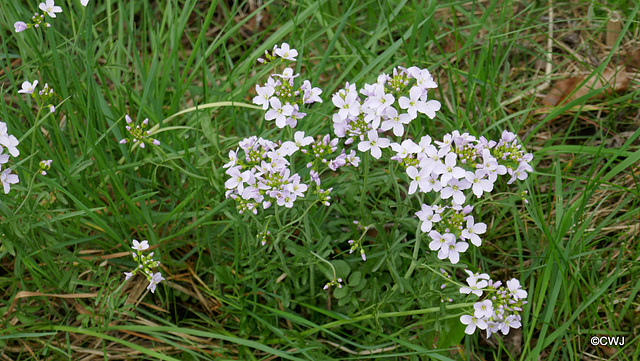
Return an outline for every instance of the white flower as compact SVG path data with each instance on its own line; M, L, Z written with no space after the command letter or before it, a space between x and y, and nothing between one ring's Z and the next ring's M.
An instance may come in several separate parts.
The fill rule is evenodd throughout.
M357 117L360 113L360 105L357 99L357 93L353 92L349 92L344 98L339 94L340 93L336 94L332 97L332 101L335 106L340 109L338 113L342 120L346 119L349 115L353 117Z
M281 206L283 206L283 205L288 208L292 208L293 207L293 203L296 199L296 196L288 191L284 190L286 191L281 192L280 196L277 199L277 204Z
M474 307L475 311L474 312L474 316L478 318L485 318L487 319L492 316L494 312L493 309L493 305L491 301L487 299L483 301L475 303Z
M441 191L441 195L442 199L447 199L453 196L453 203L458 205L462 205L466 198L462 190L470 188L471 184L464 179L458 180L454 179L450 179L447 186L444 187Z
M436 114L436 112L440 110L441 108L441 104L439 101L435 100L430 100L426 102L424 106L419 108L420 109L417 110L426 115L431 119L435 118ZM425 102L426 98L426 91L421 98L422 102Z
M0 137L8 135L8 130L6 124L6 123L0 121Z
M256 84L256 90L257 96L252 99L253 103L258 105L262 105L263 109L266 110L269 108L269 100L273 95L275 91L274 87L266 85L263 88Z
M421 190L425 189L428 185L430 172L425 169L418 170L415 166L409 166L406 171L407 175L412 179L408 192L408 194L414 194L419 186Z
M360 159L356 154L355 150L351 150L351 152L347 155L346 160L348 163L355 167L357 167L360 161Z
M487 327L487 323L485 320L469 315L464 315L460 317L461 324L462 323L468 325L465 330L465 333L470 335L474 333L476 329L476 327L482 329L486 329Z
M516 315L509 315L502 324L501 330L505 336L509 333L509 329L512 328L516 329L522 326L521 322L520 321Z
M10 157L8 154L2 154L4 150L1 146L0 148L0 165L3 164L7 163L9 161Z
M225 173L231 177L225 182L225 188L229 189L233 189L237 188L240 193L243 191L243 186L242 173L240 172L240 168L241 167L238 166L230 168Z
M443 140L441 141L437 141L436 139L435 143L442 149L446 149L447 153L450 150L453 138L451 134L446 134L443 138Z
M28 81L23 82L21 86L23 88L17 92L19 93L32 94L34 91L38 83L38 80L36 80L32 83Z
M408 70L412 77L417 80L417 85L425 89L434 88L438 87L432 77L430 73L427 69L420 69L416 67L412 67L408 69Z
M467 220L467 228L463 230L461 234L461 238L470 240L469 241L477 247L481 246L482 242L478 234L482 234L486 232L487 228L486 224L481 222L474 225L474 219L470 216Z
M388 107L385 112L386 120L381 125L381 129L386 131L392 129L395 136L402 136L404 133L404 125L409 124L413 118L409 114L405 113L398 115L397 110L393 107Z
M440 180L442 184L447 184L450 179L459 179L465 176L466 173L463 168L456 166L457 153L449 153L445 156L445 160L444 164L440 163L436 163L434 166L434 173L442 175Z
M134 239L132 242L133 243L133 247L132 247L134 250L143 251L149 248L149 245L147 240L141 241L143 242L138 242L138 241Z
M423 203L420 211L416 212L417 217L423 222L421 226L421 231L425 233L431 231L432 227L433 227L433 223L438 222L441 220L440 214L434 213L433 208Z
M469 287L464 286L460 288L460 293L468 294L472 293L479 297L482 296L483 293L482 289L488 286L488 281L482 278L488 278L488 275L482 274L478 276L474 275L470 270L464 270L471 276L466 279L466 281ZM482 279L479 281L477 280Z
M528 164L529 163L523 162L521 163L520 163L518 168L514 171L513 172L511 168L508 169L508 173L512 175L512 178L506 183L509 184L513 183L516 179L523 180L527 178L528 177L528 173L526 172L530 172L534 169Z
M54 0L46 0L46 3L41 3L39 4L39 8L45 13L51 17L56 19L56 13L61 13L63 9L59 6L55 6L55 4Z
M0 145L6 147L10 154L15 157L19 156L20 153L16 146L20 143L19 142L18 140L15 136L11 135L0 135Z
M223 165L223 168L229 168L235 166L235 165L238 160L236 151L232 150L230 150L229 155L229 162Z
M304 137L306 136L304 131L297 131L294 135L294 141L297 146L300 147L306 146L314 142L314 141L313 137L309 136Z
M11 184L15 184L19 182L19 177L15 174L11 174L11 169L5 169L0 175L0 181L2 184L4 189L5 195L6 193L7 195L10 190L10 186Z
M285 128L287 118L292 114L294 110L293 106L287 104L283 106L280 100L276 97L272 97L269 101L272 108L266 112L265 117L266 120L271 120L275 119L276 125L280 128Z
M395 99L392 94L384 92L384 86L376 86L372 96L367 99L365 103L366 106L372 109L382 108L380 112L383 112L395 102Z
M293 73L293 69L291 68L286 68L283 70L283 74L273 74L276 76L281 77L286 80L289 80L291 85L293 85L292 80L293 82L293 79L299 76L299 74L295 75Z
M28 28L27 24L21 21L17 21L19 22L14 23L15 32L21 32L27 29Z
M468 248L468 243L464 242L447 242L440 250L438 256L441 260L448 257L452 264L456 264L460 261L459 253L465 252ZM446 252L446 257L440 258L441 254L445 254Z
M403 159L411 154L415 154L421 152L421 148L410 139L405 139L401 144L395 143L390 144L391 148L397 153L396 157Z
M488 326L486 330L487 332L487 340L493 333L497 333L503 325L503 323L497 322L488 322L487 324Z
M390 144L390 140L386 138L379 138L377 131L372 130L367 133L368 141L363 141L358 144L358 149L363 152L369 150L374 158L378 159L382 156L381 148L387 148Z
M507 282L507 287L511 293L514 297L520 300L525 299L527 296L527 292L521 288L520 281L514 278L508 281Z
M507 173L507 168L503 165L499 165L497 161L491 154L489 149L485 148L482 151L483 164L478 166L482 169L486 171L488 176L489 181L494 182L497 180L497 175L503 175Z
M422 95L423 90L417 86L413 86L410 91L410 98L404 97L400 97L399 104L402 109L407 109L408 114L409 114L413 120L417 117L417 112L425 113L429 113L429 117L432 118L431 113L432 107L428 107L426 103L420 99ZM435 112L433 112L433 116L435 116Z
M429 243L429 247L432 251L441 250L445 247L446 244L451 243L455 243L455 236L451 233L446 233L442 235L438 232L434 230L431 230L428 235L433 240ZM441 259L443 259L447 257L445 254Z
M283 43L280 48L275 50L275 54L279 56L284 59L293 61L297 60L295 58L298 54L297 50L293 49L291 49L288 43Z
M489 180L484 178L487 172L481 169L474 172L467 171L465 176L466 180L472 184L472 188L473 192L478 198L482 196L483 192L491 192L493 189L493 183Z
M80 0L81 4L81 5L86 7L88 3L89 0Z
M160 272L153 274L152 275L149 281L150 283L147 288L148 289L153 293L154 293L157 284L158 284L163 280L165 280L166 279L162 277Z
M377 129L380 127L380 123L383 115L382 110L383 112L382 108L372 108L364 107L363 105L362 110L365 115L364 120L366 123L370 125L370 129Z

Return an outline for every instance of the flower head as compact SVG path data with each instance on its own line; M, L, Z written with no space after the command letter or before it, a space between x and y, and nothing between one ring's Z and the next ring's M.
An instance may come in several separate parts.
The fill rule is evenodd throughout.
M363 141L358 144L358 149L363 152L370 150L371 153L374 158L378 159L382 156L381 148L387 148L390 144L390 140L386 138L379 138L377 130L372 130L367 133L368 141Z
M133 243L133 247L132 248L139 251L143 251L149 248L149 245L147 240L140 242L134 239L132 242Z
M279 128L285 128L287 119L293 113L294 109L292 105L288 104L282 105L281 101L277 97L273 97L269 99L269 103L272 109L266 112L265 117L266 120L275 120L276 124Z
M49 170L52 162L52 160L41 160L39 163L40 169L41 170L39 170L42 175L46 175L47 174L47 170Z
M131 141L135 144L139 144L140 148L145 148L146 144L160 145L160 143L157 139L151 138L151 131L145 130L149 123L148 117L143 121L141 125L137 125L133 126L133 121L129 115L125 115L125 120L127 124L126 129L132 138L126 138L122 139L118 142L121 144L125 144Z
M464 315L460 317L461 324L462 323L468 326L465 328L465 333L470 335L474 333L476 329L476 328L485 329L487 328L487 322L484 320L480 318L474 316L468 315Z
M481 239L477 234L482 234L486 232L487 228L486 224L481 222L477 223L474 223L473 217L469 216L467 219L467 226L462 232L461 236L463 239L467 239L471 241L471 243L478 247L481 245Z
M288 43L283 43L280 48L277 48L274 53L284 59L293 61L297 60L295 58L298 54L297 50L295 49L291 49Z
M258 105L262 105L264 111L269 108L269 99L273 96L275 91L274 87L266 85L263 88L256 84L256 90L257 96L253 98L253 103Z
M15 157L19 156L20 153L18 149L17 150L17 145L19 145L19 140L13 135L7 135L9 134L4 135L0 134L0 145L6 147L10 154Z
M0 174L0 183L2 183L5 194L7 194L10 190L10 186L11 184L15 184L19 182L19 177L15 174L11 174L11 169L6 169L1 173Z
M60 13L63 11L61 7L55 5L55 1L53 0L46 0L46 3L41 3L40 2L39 7L44 13L53 18L56 18L56 13Z
M32 83L28 81L23 82L21 86L23 88L17 92L19 93L32 94L34 91L38 83L38 80L36 80Z
M17 21L19 22L14 23L15 32L21 32L27 29L28 28L27 24L21 21Z
M165 280L165 277L164 279L159 271L158 273L152 274L152 275L149 280L150 283L147 288L149 290L153 293L154 293L157 284L158 284L163 280Z

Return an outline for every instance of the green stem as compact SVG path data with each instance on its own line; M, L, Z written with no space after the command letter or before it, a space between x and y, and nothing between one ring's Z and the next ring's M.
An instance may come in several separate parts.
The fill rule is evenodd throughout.
M248 108L261 110L263 108L252 104L229 101L224 102L219 102L209 103L188 108L174 114L165 119L159 123L165 124L177 117L184 114L203 109L214 108L218 107L231 106L243 107ZM158 133L159 125L158 123L149 129L151 135ZM100 185L100 187L109 182L109 177L108 174ZM125 159L124 155L118 161L119 166L125 163ZM135 149L139 143L133 143L131 150ZM199 175L198 178L202 178Z
M35 139L36 133L35 129L32 133L31 152L29 153L33 154L35 153L36 141ZM38 121L42 108L41 103L38 108L37 115L36 113L34 128L36 128L37 127L39 122ZM29 163L29 170L33 169L33 158L32 158Z
M338 277L337 276L334 266L331 263L320 256L314 252L312 251L310 251L311 253L322 261L328 264L331 268L333 272L334 280Z
M417 265L418 261L418 256L420 248L421 240L421 226L422 222L419 222L416 232L415 243L411 263L404 277L407 281L410 278Z
M358 316L352 318L333 321L302 332L297 337L304 338L318 332L339 326L359 322L371 319L411 316L442 312L442 308L449 310L472 307L475 303L459 303L461 304L447 305L441 308L440 306L423 309L407 311L376 313ZM267 340L266 343L269 344L287 342L283 339L277 339L273 340Z
M149 130L151 135L157 133L161 123L164 125L179 116L192 112L204 109L215 108L219 107L232 106L248 108L253 109L262 110L262 107L252 104L244 103L240 102L227 101L223 102L217 102L204 104L188 108L178 112L170 116L159 123L152 126ZM118 162L120 165L124 163L125 157L123 156ZM134 143L131 149L135 149L138 143Z
M360 213L363 218L365 214L364 207L366 191L367 187L366 186L368 182L369 175L370 153L368 150L364 155L363 168L364 171L362 188L360 206Z

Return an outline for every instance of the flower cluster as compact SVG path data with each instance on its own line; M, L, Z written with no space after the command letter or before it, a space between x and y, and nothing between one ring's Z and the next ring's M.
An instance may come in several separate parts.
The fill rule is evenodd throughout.
M34 80L33 82L25 81L21 84L21 88L18 93L26 94L30 94L31 97L38 100L39 106L42 107L56 94L51 87L46 83L40 91L36 95L35 91L38 84L38 80ZM55 112L55 106L52 104L48 104L46 105L51 113Z
M392 75L382 74L377 78L377 82L373 84L366 84L357 92L355 84L347 83L345 89L341 89L333 95L332 101L338 110L333 116L334 133L340 138L347 137L345 144L350 144L359 138L358 149L363 152L370 151L373 157L377 159L381 158L381 149L389 147L391 142L388 138L380 138L379 132L392 131L395 136L402 136L407 125L421 113L433 118L441 106L440 102L427 99L427 90L437 87L428 70L415 67L409 68L395 68Z
M7 194L10 190L11 185L19 182L19 178L17 174L12 174L10 168L3 169L10 160L10 156L17 157L20 153L17 147L19 143L18 139L15 136L8 133L8 129L6 123L0 121L0 183L2 183L4 193ZM9 154L4 154L5 148Z
M342 282L343 282L342 278L337 278L325 284L326 285L322 288L326 290L332 287L337 286L338 288L342 288Z
M56 18L56 14L63 11L60 6L56 6L54 0L46 0L46 2L40 3L39 6L43 13L41 14L35 13L32 19L33 23L27 23L20 21L15 22L14 25L15 32L21 32L28 29L32 27L37 28L41 26L48 27L52 26L45 20L45 15L52 18Z
M450 199L452 207L461 207L471 197L470 193L479 198L485 193L491 192L498 176L507 174L511 176L508 184L512 183L517 179L522 180L528 178L528 172L533 171L530 163L533 157L531 153L524 153L517 141L515 134L505 130L498 142L490 141L483 137L477 138L467 133L461 134L457 131L445 135L442 141L432 141L429 136L423 136L418 144L408 139L399 144L395 143L391 145L396 154L392 158L407 167L407 175L411 180L408 194L413 194L418 190L425 193L432 192L440 192L442 199Z
M445 135L441 141L433 141L429 135L422 136L417 143L411 139L395 142L383 136L383 132L391 132L398 138L405 134L405 127L421 113L433 119L442 105L437 101L427 99L428 90L438 87L428 70L414 67L407 68L394 68L392 75L381 74L375 84L366 84L358 91L356 85L347 83L346 87L334 94L332 100L337 109L333 116L334 133L340 138L347 138L345 145L358 141L358 151L369 152L376 159L380 159L384 149L391 148L392 154L391 159L404 165L409 182L408 194L436 192L444 204L423 204L416 214L421 222L421 230L431 237L430 249L438 252L439 259L448 259L455 264L460 260L459 254L468 250L468 241L477 246L481 245L479 234L486 233L486 224L475 221L471 213L473 206L469 205L473 195L477 198L491 191L499 175L511 175L508 185L516 180L526 179L531 168L532 154L523 152L515 134L505 130L498 142L456 131Z
M142 123L142 125L138 125L132 126L132 120L129 115L125 115L125 119L127 124L125 129L130 133L131 138L125 138L119 141L120 144L125 144L130 141L135 145L138 144L141 148L145 148L145 144L160 145L160 142L156 139L150 137L150 131L145 131L149 121L147 117Z
M479 235L486 232L487 226L481 222L476 222L470 214L474 207L469 204L475 194L476 199L492 191L499 175L509 174L511 178L508 183L526 178L532 169L529 163L532 159L532 154L523 152L514 134L505 130L498 142L488 141L483 137L477 139L467 133L461 134L456 131L450 134L445 135L442 141L435 141L433 145L429 136L423 136L418 144L406 139L402 144L392 145L397 154L392 158L406 166L406 173L410 181L408 193L412 194L418 191L425 193L434 192L439 193L439 198L450 203L443 206L423 204L416 214L421 223L421 230L429 235L432 241L429 246L432 251L439 251L438 258L443 259L447 258L454 264L459 261L459 253L466 251L468 247L467 240L479 248L482 242Z
M257 235L258 240L259 239L262 246L266 245L267 241L267 237L271 235L271 233L269 230L265 230Z
M138 263L138 267L131 272L125 272L125 280L129 279L139 271L143 273L149 283L147 289L154 293L157 285L164 279L160 272L154 273L151 269L159 266L160 262L152 260L154 253L152 252L145 256L141 253L148 249L149 245L147 240L140 242L134 239L132 248L136 252L131 252L133 259Z
M511 328L515 329L521 327L521 318L522 306L526 303L527 291L523 290L519 281L514 278L507 282L505 288L500 281L494 282L490 279L489 275L485 273L481 274L475 274L468 270L464 271L470 276L466 278L467 286L460 287L460 293L467 294L472 294L481 297L485 291L492 295L483 300L475 303L473 315L462 315L459 320L466 325L465 333L469 334L473 334L477 328L487 331L487 338L499 331L506 335L508 334Z
M375 84L367 84L357 91L356 85L347 83L345 88L334 94L332 100L338 111L333 116L334 133L340 138L346 138L346 145L357 141L359 151L368 152L376 159L381 159L384 149L390 148L393 154L390 158L405 167L409 181L408 194L436 192L438 201L435 205L422 204L416 215L421 222L420 229L430 237L429 249L438 252L438 259L449 259L454 265L460 261L460 254L468 250L469 242L479 247L482 242L480 235L487 231L487 225L474 219L472 200L492 191L499 175L510 175L507 184L526 179L531 171L532 154L524 152L514 133L505 130L497 142L457 131L445 135L441 141L433 141L428 134L415 141L410 139L394 142L383 135L387 132L401 138L405 133L405 128L421 113L433 119L442 105L437 101L427 99L428 90L437 87L428 70L415 67L393 69L393 75L380 74ZM478 286L477 278L471 277L468 281L479 287L490 286L496 291L496 296L476 306L485 312L472 316L463 316L462 323L485 328L489 334L500 330L506 334L508 329L521 326L519 312L527 294L521 289L517 280L507 281L507 289L500 287L500 283L489 283ZM360 240L349 240L351 253L360 247Z
M374 225L363 226L359 221L355 220L354 219L353 224L356 225L357 229L362 232L361 236L356 240L352 239L348 241L350 248L349 252L350 254L359 249L360 254L363 261L366 261L366 255L364 250L362 247L362 242L364 237L367 233L369 229L373 227Z
M296 61L296 56L298 55L298 51L296 49L292 49L288 43L283 43L280 47L276 44L271 52L265 50L265 58L258 58L257 61L261 63L265 63L272 62L279 58L281 58L285 60Z
M316 183L315 193L327 206L330 190L320 190L320 165L334 171L345 165L359 166L360 159L355 150L337 152L342 138L345 146L353 144L361 153L369 152L374 159L381 159L385 151L407 171L408 194L436 192L435 204L423 204L416 214L422 231L430 237L429 250L436 251L439 259L447 259L454 264L460 262L460 254L469 249L469 243L479 247L482 243L481 235L487 232L487 225L472 216L475 200L492 191L499 176L510 176L507 184L526 179L531 171L532 154L525 152L514 133L505 130L497 142L457 131L447 134L440 140L434 140L427 134L415 140L407 136L407 127L422 114L433 119L442 106L439 101L430 99L429 92L438 86L429 71L414 66L409 68L395 67L390 74L381 74L373 84L364 84L362 88L347 82L345 87L332 95L332 102L336 109L332 117L335 138L326 135L316 140L300 131L295 133L295 139L282 142L274 142L254 136L243 140L235 150L230 151L227 167L226 196L236 200L240 213L250 209L255 215L260 204L265 210L274 203L291 208L297 198L304 198L312 185ZM519 313L527 295L514 278L504 288L500 282L493 283L486 274L476 275L470 273L469 286L460 291L482 295L482 288L495 292L495 296L478 303L474 315L460 318L470 334L478 327L491 333L499 330L506 334L509 329L521 326ZM257 96L252 100L266 111L265 120L274 120L277 127L295 126L306 114L300 109L304 105L322 101L320 88L313 88L308 81L295 81L301 76L288 67L268 78L265 84L256 86ZM288 60L295 61L298 52L285 43L265 53L265 59L258 59L262 63L280 64ZM294 172L291 157L298 152L311 159L307 165L310 182L302 182L303 176ZM349 254L359 250L362 259L367 260L362 243L369 228L354 222L363 235L349 240ZM334 271L334 278L323 287L341 286L342 279L336 278ZM257 236L264 244L267 233L263 232ZM396 141L392 137L405 138Z
M230 161L223 166L229 178L225 183L226 197L235 199L240 213L248 210L256 214L260 205L266 210L274 203L291 209L298 198L304 198L310 187L317 200L328 206L330 198L329 194L332 189L321 189L320 166L325 165L327 169L336 170L342 166L357 163L360 159L352 155L351 159L344 151L333 159L328 158L337 151L337 139L331 139L329 135L325 135L322 139L316 140L301 131L294 133L294 140L282 142L274 142L254 136L245 139L240 142L237 149L229 152ZM290 157L299 151L304 155L313 159L307 163L307 168L311 168L309 175L309 181L304 181L301 175L292 171Z
M261 105L265 111L265 120L275 120L276 127L283 128L288 125L292 128L296 127L298 121L306 116L306 113L301 112L301 106L307 105L317 102L323 102L319 95L323 92L320 88L312 86L308 79L296 85L295 79L301 74L293 74L293 69L288 67L283 70L282 74L274 74L268 78L267 82L262 86L256 85L256 91L257 95L253 99L254 104ZM266 52L267 61L274 61L278 56L285 60L295 60L297 53L296 49L291 49L287 43L283 43L281 47L275 46L272 54Z
M43 160L39 162L39 171L38 171L42 176L47 175L47 171L49 170L51 166L52 161L51 159L49 160Z

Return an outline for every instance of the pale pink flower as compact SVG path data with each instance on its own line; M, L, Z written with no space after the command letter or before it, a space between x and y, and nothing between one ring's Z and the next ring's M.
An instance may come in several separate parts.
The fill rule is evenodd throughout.
M15 174L11 174L11 169L6 169L1 173L0 174L0 183L2 183L5 194L9 194L11 184L15 184L19 182L19 177Z
M46 3L41 3L40 2L39 7L42 11L48 15L53 18L56 18L56 13L60 13L63 11L61 7L55 5L55 1L53 0L46 0Z
M298 53L296 49L291 49L288 43L283 43L280 48L279 48L275 50L275 54L286 60L295 61L295 57L299 54Z
M14 24L15 32L21 32L27 29L28 28L26 23L22 22L23 21L19 21L15 23Z
M23 88L17 92L19 93L32 94L34 91L38 83L38 80L36 80L32 83L28 81L23 82L21 86Z
M165 280L166 279L162 277L160 272L153 274L152 275L149 281L150 283L147 288L148 289L153 293L154 293L157 284L158 284L163 280Z
M370 150L371 153L374 158L378 159L382 156L381 148L387 148L390 144L390 140L386 138L379 138L377 131L372 130L367 133L368 141L363 141L358 144L358 149L363 152Z

